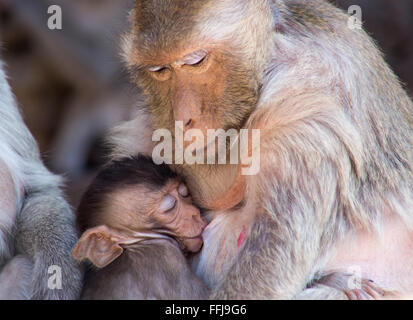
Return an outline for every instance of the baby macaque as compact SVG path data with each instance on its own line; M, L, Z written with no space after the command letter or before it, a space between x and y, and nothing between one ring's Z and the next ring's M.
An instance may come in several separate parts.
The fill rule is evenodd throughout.
M149 157L140 156L115 161L106 166L97 176L85 194L78 209L77 223L83 234L73 250L73 257L79 261L87 259L96 267L87 272L82 299L204 299L208 297L208 289L195 275L190 269L183 252L198 252L203 244L202 233L207 224L201 217L199 209L193 205L187 188L180 178L165 165L156 165Z

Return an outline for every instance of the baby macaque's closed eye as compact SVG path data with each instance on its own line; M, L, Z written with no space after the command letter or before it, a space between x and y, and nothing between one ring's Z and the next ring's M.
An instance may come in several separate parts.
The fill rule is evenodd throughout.
M165 213L173 211L176 207L178 203L178 199L172 194L168 194L162 198L160 204L159 209L160 211ZM189 191L185 184L181 183L177 188L178 193L180 197L187 198L189 195Z
M177 203L177 199L173 196L168 194L162 198L159 208L160 211L165 213L168 212L172 211L176 207Z
M182 197L186 197L189 196L189 191L186 185L182 183L181 183L178 188L178 192Z

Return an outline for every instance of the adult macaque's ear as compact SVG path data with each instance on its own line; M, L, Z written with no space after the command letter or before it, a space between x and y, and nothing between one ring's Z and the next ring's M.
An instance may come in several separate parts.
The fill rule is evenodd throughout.
M125 239L120 233L105 226L100 226L98 227L92 228L85 231L78 242L73 249L72 254L73 258L79 261L86 259L90 260L97 268L103 268L112 262L122 254L123 249L120 245Z

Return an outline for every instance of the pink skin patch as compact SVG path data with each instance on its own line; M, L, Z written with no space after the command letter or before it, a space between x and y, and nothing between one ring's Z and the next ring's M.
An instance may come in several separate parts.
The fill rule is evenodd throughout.
M238 238L237 243L237 247L240 248L244 242L246 238L247 235L247 231L244 225L243 228Z

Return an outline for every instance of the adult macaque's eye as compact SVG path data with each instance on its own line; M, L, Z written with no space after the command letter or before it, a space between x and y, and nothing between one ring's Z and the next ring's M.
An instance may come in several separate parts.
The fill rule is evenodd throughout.
M199 66L203 64L203 62L207 60L207 52L203 50L201 50L199 51L189 55L184 58L184 64L188 66L192 66L194 67Z
M146 70L150 71L154 78L158 79L156 80L164 81L169 79L171 75L171 71L168 67L160 66L152 66L154 67L150 67Z
M189 192L187 187L185 186L187 185L181 184L180 184L178 188L178 192L182 197L186 197L189 196Z
M150 67L147 69L151 72L162 72L165 68L166 70L166 67L160 66L152 66L154 67Z
M186 63L186 65L192 66L194 67L199 66L206 60L206 56L203 57L195 59L190 62Z
M167 195L161 200L160 209L163 212L169 212L173 210L176 206L177 202L177 199L171 195Z

